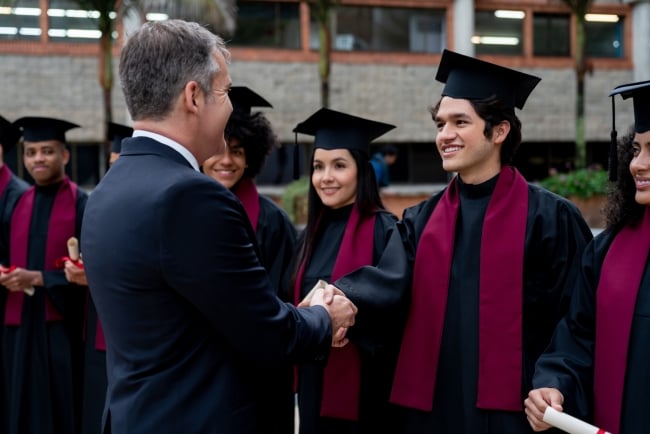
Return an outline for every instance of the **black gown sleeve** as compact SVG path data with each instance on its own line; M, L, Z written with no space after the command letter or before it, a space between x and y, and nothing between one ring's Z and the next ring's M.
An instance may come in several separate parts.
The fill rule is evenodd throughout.
M564 396L564 411L584 420L591 420L593 397L593 366L595 339L595 322L596 290L603 260L613 238L613 233L605 231L591 241L582 255L582 260L568 313L558 324L548 348L537 361L533 381L533 388L550 387L557 388Z
M355 324L349 331L350 338L371 352L375 349L384 346L387 340L391 340L395 336L400 336L405 319L410 285L406 254L395 217L385 211L378 214L375 226L375 247L376 265L363 267L338 279L334 285L343 291L346 295L358 308Z

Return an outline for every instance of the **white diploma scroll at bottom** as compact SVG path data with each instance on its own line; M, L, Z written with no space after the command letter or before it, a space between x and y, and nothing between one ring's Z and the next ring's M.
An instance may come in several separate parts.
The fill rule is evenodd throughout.
M543 421L570 434L611 434L606 431L567 414L556 410L549 406L546 410L543 417Z

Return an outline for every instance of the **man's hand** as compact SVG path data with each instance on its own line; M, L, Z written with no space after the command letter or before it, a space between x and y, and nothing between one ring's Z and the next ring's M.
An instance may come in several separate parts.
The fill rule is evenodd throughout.
M41 271L28 270L18 267L8 273L0 273L0 284L6 287L10 292L20 292L32 290L34 286L43 286L43 280Z
M83 268L69 260L66 260L64 264L64 270L66 278L69 282L84 286L88 285L84 267ZM78 261L81 263L81 260Z
M298 307L307 307L311 305L311 301L315 293L319 290L323 290L323 300L325 304L331 304L334 295L338 295L345 296L345 293L331 284L327 284L325 281L319 280L315 286L310 291L298 305Z
M310 299L310 306L319 305L323 306L329 313L332 324L332 346L337 347L341 347L347 344L349 340L345 337L348 328L354 325L357 308L350 300L346 298L340 290L329 284L326 289L317 289ZM336 293L337 291L341 294Z
M550 406L558 411L562 411L562 406L564 399L563 395L558 389L552 388L540 388L529 391L528 398L524 401L525 407L525 411L528 420L532 428L535 432L543 431L552 427L542 420L547 407Z

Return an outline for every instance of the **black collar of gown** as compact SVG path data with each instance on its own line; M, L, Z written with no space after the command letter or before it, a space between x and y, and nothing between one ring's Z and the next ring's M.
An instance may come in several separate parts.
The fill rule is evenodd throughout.
M491 195L495 189L499 174L497 174L492 178L482 183L478 184L467 184L463 182L460 176L457 177L458 186L461 196L469 198L482 198Z

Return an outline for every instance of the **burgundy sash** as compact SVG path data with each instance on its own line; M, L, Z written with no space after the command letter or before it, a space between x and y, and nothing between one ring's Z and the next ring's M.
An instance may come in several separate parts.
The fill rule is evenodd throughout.
M6 165L2 165L2 167L0 167L0 195L2 195L5 189L11 180L12 174L10 170Z
M642 221L638 225L624 227L613 241L605 257L596 293L597 302L596 309L596 332L594 374L594 389L595 423L607 430L615 433L619 432L629 341L636 299L650 249L650 208L646 208Z
M76 208L77 186L66 177L58 190L52 209L48 227L46 246L44 271L56 270L56 259L67 254L67 242L68 238L75 235L76 225ZM17 203L11 219L10 250L11 264L23 268L27 267L29 236L35 193L35 187L31 187L21 197ZM9 292L7 296L5 315L5 325L20 326L24 296L24 292ZM50 301L49 296L45 295L45 311L46 321L58 321L63 319L62 315Z
M528 185L524 178L513 167L503 167L487 209L483 225L480 258L479 328L478 408L517 411L522 411L522 344L523 260L528 208ZM439 358L447 301L457 217L460 202L457 183L455 178L440 199L425 227L417 247L414 270L411 308L401 347L391 395L391 402L425 411L432 411Z
M357 421L359 412L360 380L360 372L361 366L358 350L354 344L350 343L341 348L332 348L324 370L320 416ZM332 273L331 282L363 266L372 264L374 243L374 228L377 214L367 217L361 217L355 204L348 220ZM294 289L294 299L297 305L300 300L300 289L302 285L306 261L302 261L298 272Z
M240 180L232 191L238 197L246 212L254 231L256 232L260 209L259 195L255 185L252 179L248 177L242 177Z

